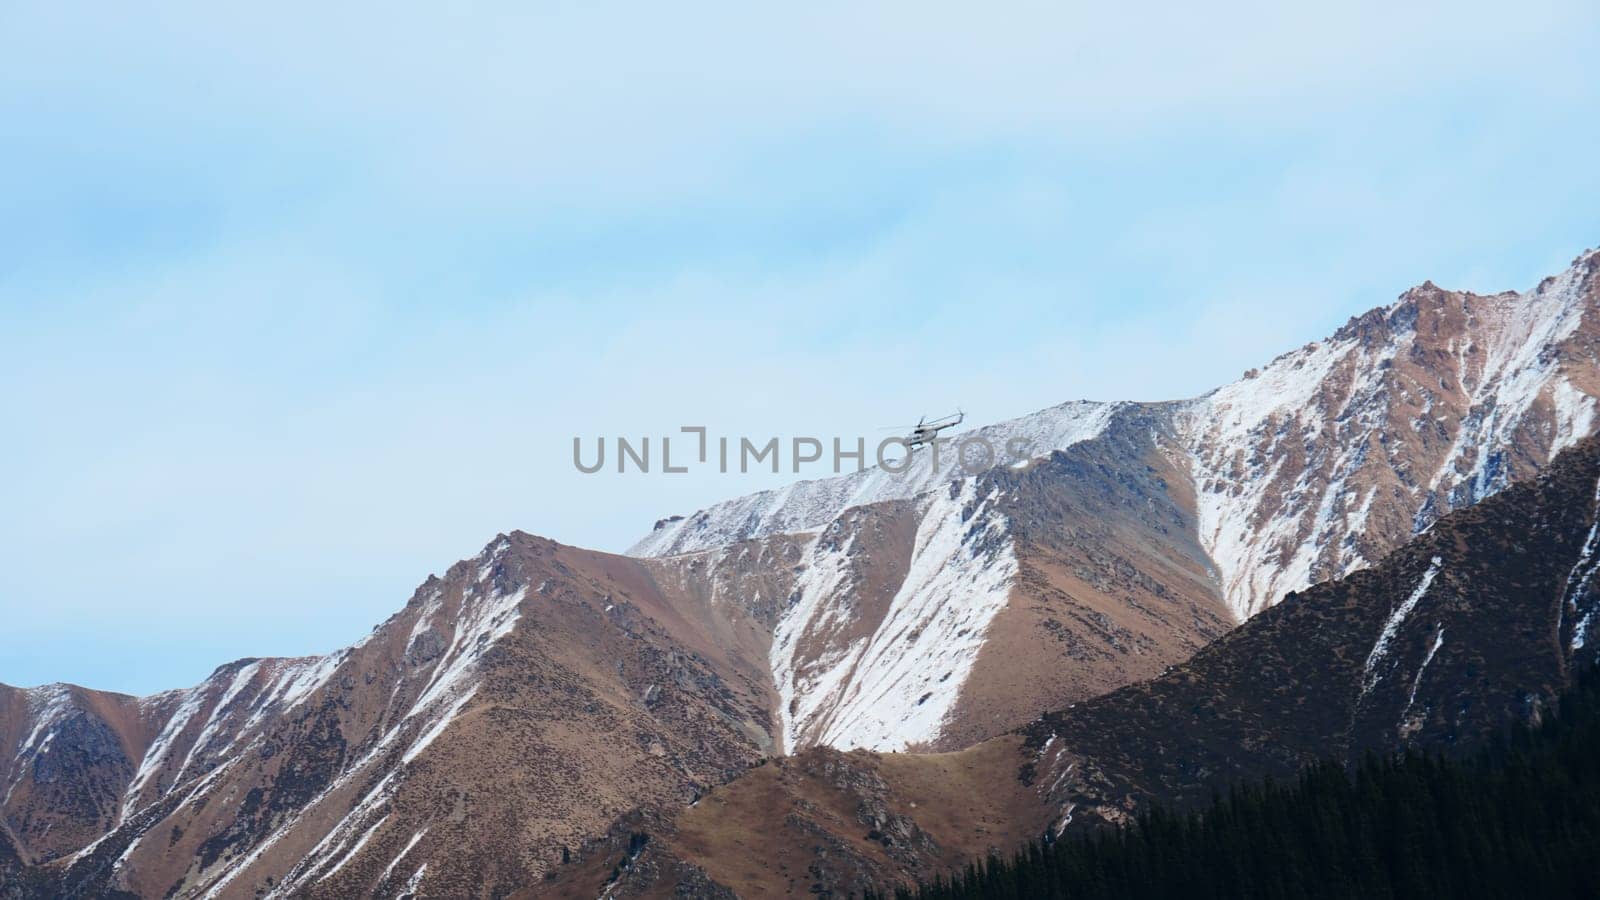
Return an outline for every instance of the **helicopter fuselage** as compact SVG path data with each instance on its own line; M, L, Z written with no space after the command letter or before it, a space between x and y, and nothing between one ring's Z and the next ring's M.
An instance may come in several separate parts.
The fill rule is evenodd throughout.
M920 446L928 445L937 439L940 432L960 424L964 419L964 413L958 411L956 415L943 420L927 424L919 423L905 439L907 447L913 450Z

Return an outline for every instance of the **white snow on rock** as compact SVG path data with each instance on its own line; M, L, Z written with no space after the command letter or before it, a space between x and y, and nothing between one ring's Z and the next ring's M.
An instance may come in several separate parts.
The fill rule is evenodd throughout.
M1349 539L1365 530L1376 491L1351 480L1372 460L1405 468L1404 447L1421 453L1423 432L1433 435L1439 427L1434 402L1445 398L1463 413L1452 443L1435 468L1400 473L1419 508L1412 530L1422 531L1444 512L1472 504L1505 487L1515 473L1505 460L1513 448L1531 443L1548 448L1549 457L1594 432L1600 421L1597 399L1575 384L1558 348L1573 336L1593 309L1584 261L1527 293L1472 297L1467 300L1468 334L1450 340L1455 366L1454 383L1423 384L1388 376L1397 358L1417 352L1416 315L1405 316L1406 297L1379 312L1384 340L1364 339L1356 329L1283 355L1258 372L1180 406L1175 418L1195 483L1199 539L1213 561L1225 602L1240 621L1279 601L1284 594L1368 565ZM1401 401L1423 407L1407 434L1394 433L1388 417Z
M1466 417L1449 455L1433 478L1434 486L1453 477L1468 490L1459 505L1470 504L1504 487L1509 473L1491 463L1511 443L1537 401L1544 398L1555 410L1558 431L1551 449L1551 456L1594 431L1595 401L1560 375L1560 361L1549 349L1573 335L1586 313L1584 273L1576 266L1525 294L1507 294L1487 299L1480 331L1488 337L1483 346L1464 348L1458 364L1460 382L1470 393L1471 407L1483 413ZM1456 474L1465 468L1465 478Z
M998 491L978 500L976 479L964 479L957 488L924 494L910 568L877 629L804 664L795 659L805 637L834 631L855 609L836 602L851 544L820 550L821 538L812 544L797 590L799 598L778 624L770 656L780 695L784 746L789 751L815 742L843 749L899 750L936 739L981 648L990 621L1006 604L1018 564L1006 534L1007 522L996 510Z
M403 860L426 834L429 829L426 827L414 833L410 839L388 865L379 880L380 885L388 881L397 865Z
M1435 636L1413 679L1406 705L1402 711L1401 717L1402 723L1415 703L1418 690L1424 674L1444 642L1444 629L1442 625L1436 625Z
M1569 609L1578 615L1570 642L1570 649L1575 652L1586 645L1588 633L1593 625L1596 615L1600 615L1600 605L1591 606L1595 577L1600 574L1600 482L1597 482L1594 498L1594 519L1578 558L1570 572L1563 591L1563 599L1560 613L1563 619Z
M1062 404L1031 415L967 432L951 433L951 443L942 447L939 465L934 465L932 448L917 449L909 469L894 474L874 466L861 472L801 482L719 503L678 521L665 523L630 548L628 554L641 557L668 556L708 549L754 537L816 531L850 508L880 501L912 498L967 475L954 460L955 442L968 437L982 438L994 449L996 466L1014 461L1005 456L1009 440L1025 441L1030 457L1041 457L1099 435L1122 404L1078 401ZM876 450L868 446L869 458Z
M1368 565L1355 538L1368 532L1376 506L1390 522L1394 514L1393 480L1411 494L1412 531L1421 532L1439 516L1499 491L1517 472L1506 462L1512 452L1551 456L1600 428L1600 400L1592 394L1593 382L1572 369L1582 346L1571 339L1596 311L1592 302L1594 253L1529 292L1449 299L1444 311L1465 316L1465 331L1440 348L1417 334L1421 305L1432 295L1407 295L1331 338L1306 345L1201 398L1165 404L1178 444L1174 454L1188 466L1195 485L1197 532L1226 605L1240 622L1295 591ZM797 483L716 504L681 520L665 522L628 551L635 556L664 556L711 548L762 535L815 532L848 508L882 500L912 498L966 474L951 466L934 473L929 452L920 451L911 471L899 476L875 468L857 474ZM1034 459L1102 435L1127 403L1069 403L974 432L998 447L1016 436L1032 442ZM1398 364L1443 350L1447 355L1438 383L1393 375ZM1413 407L1408 434L1396 433L1392 412ZM1366 479L1391 467L1397 475L1380 486Z
M1197 538L1211 561L1220 598L1239 622L1317 581L1342 576L1368 564L1361 539L1377 521L1392 530L1397 510L1420 532L1440 515L1499 490L1534 457L1553 455L1600 427L1600 409L1590 381L1570 368L1582 347L1571 340L1593 312L1590 255L1528 293L1439 297L1430 286L1356 320L1329 339L1305 345L1202 397L1155 406L1086 402L1070 403L974 432L998 447L1015 437L1029 440L1033 459L1104 435L1121 414L1142 410L1170 417L1154 436L1193 477ZM665 522L630 549L635 556L664 556L721 547L749 538L783 533L811 535L792 604L776 628L771 662L782 706L784 746L820 742L842 747L900 748L933 738L954 701L984 628L1007 596L1007 548L979 562L944 551L952 534L965 535L960 506L943 503L942 491L968 474L953 466L934 472L931 453L921 450L911 471L899 476L880 470L804 482L719 503L682 520ZM951 572L914 571L888 620L876 629L857 626L849 543L826 535L844 510L878 501L914 499L919 503L918 568L942 558ZM929 691L903 690L921 679L908 671L947 649L952 673ZM974 573L988 579L971 595L945 591L937 581ZM1442 347L1417 332L1426 313L1429 328L1465 327ZM968 622L971 630L906 629L897 620ZM894 641L910 633L921 639L942 633L947 644L898 647ZM1580 611L1574 641L1587 640L1589 616ZM1003 458L995 465L1026 466Z
M1360 696L1365 697L1377 684L1384 674L1379 669L1401 627L1420 601L1425 596L1442 565L1442 558L1435 556L1412 593L1391 612L1364 665L1363 680ZM1429 661L1433 657L1430 650Z
M324 685L350 655L352 647L324 656L256 660L240 666L231 676L221 671L196 687L154 695L140 700L142 707L176 696L176 706L146 750L124 792L118 816L119 824L132 816L144 804L154 803L185 782L188 774L205 771L204 761L225 758L235 747L247 742L272 722L271 716L289 713ZM171 760L172 749L192 724L201 728L183 758L165 778L159 777Z
M362 849L381 826L387 822L389 817L386 815L364 831L361 835L328 871L316 879L317 884L324 881L336 874Z
M432 628L450 631L450 642L416 690L415 699L388 720L385 730L337 773L314 798L276 824L273 831L244 854L223 859L199 876L205 897L226 896L235 880L309 817L327 814L322 808L335 797L367 782L387 765L387 773L342 815L338 822L268 896L287 896L312 882L332 877L360 852L388 818L389 801L405 777L407 766L439 738L475 698L477 662L500 640L512 632L520 618L527 586L503 586L488 578L511 545L503 539L479 556L477 576L463 587L458 611L448 619L439 616L445 597L435 590L419 609L410 637ZM363 641L325 657L255 661L230 675L206 723L207 730L224 717L257 722L266 709L289 712L326 684ZM136 782L146 782L158 771L174 740L204 710L206 697L217 695L218 677L187 692L141 764ZM190 798L207 790L211 779L248 753L248 727L231 739L231 759L202 779L175 779L169 790L195 783ZM234 702L250 683L266 678L252 702ZM192 754L210 739L204 733L191 747ZM124 809L138 796L131 788Z
M70 689L67 685L57 683L24 690L24 694L34 726L17 748L11 767L11 779L0 799L0 809L9 802L14 791L24 778L28 769L24 758L32 754L33 759L46 750L54 736L56 727L69 715L74 706Z
M199 735L190 746L189 752L176 770L173 781L181 782L197 756L207 754L212 741L220 732L226 719L226 713L235 699L249 684L261 668L261 661L256 661L240 667L234 674L218 700L212 707L211 712ZM236 740L239 736L238 731L231 731L231 739Z
M24 693L34 725L27 736L18 747L15 758L20 761L23 756L42 744L41 738L48 735L72 709L72 696L68 685L57 683L29 689L25 689Z
M425 861L410 877L397 896L402 897L413 897L420 896L420 887L429 865Z
M860 650L857 646L833 647L813 658L804 660L800 655L800 643L809 640L824 641L848 627L851 609L838 602L839 589L849 581L849 556L855 540L853 534L837 547L819 536L806 548L794 586L794 601L776 625L768 657L780 700L781 748L789 752L801 745L801 728L835 702L851 672L853 660Z
M1559 452L1596 431L1598 400L1575 387L1566 378L1557 378L1552 383L1550 396L1554 407L1556 422L1556 433L1553 445L1553 453Z
M1187 404L1177 418L1185 439L1196 489L1197 527L1201 543L1216 565L1224 602L1241 622L1285 591L1309 585L1314 552L1325 536L1314 532L1310 540L1300 540L1304 514L1315 500L1316 531L1328 532L1344 509L1334 507L1345 479L1361 461L1362 445L1331 448L1340 455L1333 465L1334 481L1318 496L1313 498L1314 471L1307 467L1293 487L1287 505L1276 481L1291 457L1315 446L1323 436L1324 417L1317 412L1317 402L1335 368L1354 355L1367 355L1355 338L1314 344L1278 358L1255 376L1235 382ZM1376 375L1378 363L1394 354L1392 348L1357 362L1356 371ZM1281 546L1296 545L1301 549L1292 558L1281 558ZM1363 382L1350 395L1373 389ZM1349 513L1364 517L1364 510Z

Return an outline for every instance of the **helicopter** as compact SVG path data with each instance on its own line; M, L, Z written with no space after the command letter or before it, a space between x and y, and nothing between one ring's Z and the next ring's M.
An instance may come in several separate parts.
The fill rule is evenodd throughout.
M961 424L964 420L964 412L958 408L958 413L929 421L925 415L921 417L916 425L911 427L911 432L904 438L907 448L914 451L917 447L932 443L941 431Z

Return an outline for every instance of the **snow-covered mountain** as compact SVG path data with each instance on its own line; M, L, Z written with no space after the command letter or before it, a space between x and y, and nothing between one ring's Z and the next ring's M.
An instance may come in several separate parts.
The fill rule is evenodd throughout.
M873 503L917 497L961 475L951 458L955 450L946 449L942 462L935 466L933 454L925 450L914 455L905 471L894 474L875 466L862 471L830 478L801 481L785 487L728 500L684 518L662 520L653 531L627 551L634 556L667 556L709 549L749 538L774 534L815 532L832 522L844 510ZM1065 403L1028 416L975 430L997 452L1015 439L1043 454L1063 448L1101 433L1119 405L1081 401Z
M1027 438L1038 455L972 475L919 464L902 477L875 470L731 500L657 528L625 556L595 553L512 532L421 586L406 607L355 645L325 657L231 662L198 687L137 699L67 686L0 690L0 885L43 883L42 892L176 897L473 895L533 886L581 847L685 804L763 758L810 748L959 749L1166 670L1291 592L1378 561L1439 518L1533 473L1600 424L1600 252L1526 293L1477 296L1424 285L1202 398L1164 403L1070 403L981 431L996 446ZM1585 634L1592 611L1580 605L1570 626Z
M1373 562L1449 510L1466 506L1537 470L1562 449L1595 431L1600 379L1600 253L1590 253L1528 293L1485 296L1445 291L1429 283L1405 293L1396 303L1354 319L1331 338L1283 355L1258 372L1174 409L1197 490L1201 541L1217 566L1220 585L1230 609L1242 619L1278 601L1286 593Z
M1381 557L1448 511L1470 504L1539 469L1560 450L1596 430L1600 375L1600 253L1589 253L1529 292L1481 296L1424 285L1350 322L1331 337L1286 354L1235 382L1196 399L1157 404L1074 402L980 430L993 446L1025 436L1041 458L1102 458L1101 467L1126 484L1151 463L1172 468L1158 502L1172 503L1171 525L1189 531L1202 551L1209 585L1184 584L1187 603L1203 619L1210 598L1239 622L1312 583L1343 575ZM629 551L642 556L685 554L779 533L806 536L796 592L778 622L771 663L782 697L786 747L817 743L887 749L940 744L949 732L971 737L974 723L961 721L961 696L985 690L970 680L999 616L1014 605L1038 602L1019 572L1087 548L1019 542L1018 522L1032 527L1033 501L1045 487L1034 479L1027 494L1008 493L1015 476L997 471L969 477L953 466L933 473L926 453L905 477L875 469L737 498L660 525ZM858 522L887 517L906 521L877 528L916 534L900 555L877 553L870 573L859 559ZM1070 466L1051 490L1083 493L1087 478ZM869 582L885 596L883 612L861 601L859 586ZM1025 666L1037 648L1007 640L1005 653ZM1172 542L1171 531L1146 527L1145 547ZM1205 622L1180 647L1217 629ZM1169 547L1168 558L1182 559L1183 547Z

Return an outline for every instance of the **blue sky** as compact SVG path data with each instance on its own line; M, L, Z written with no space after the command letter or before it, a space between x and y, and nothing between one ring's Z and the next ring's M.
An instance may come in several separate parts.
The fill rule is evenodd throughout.
M0 446L0 682L25 685L62 680L139 693L192 683L233 657L324 652L352 641L401 605L416 584L513 527L600 549L622 550L657 518L772 484L772 476L583 477L569 463L573 435L658 434L696 423L730 434L855 434L962 405L976 421L996 421L1069 399L1161 399L1199 394L1424 280L1481 291L1527 288L1600 240L1600 25L1583 3L1389 5L1359 2L1307 13L1274 5L818 4L779 14L750 5L468 4L451 13L273 3L252 13L190 3L127 11L11 2L0 11L0 414L10 427Z

